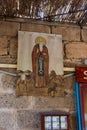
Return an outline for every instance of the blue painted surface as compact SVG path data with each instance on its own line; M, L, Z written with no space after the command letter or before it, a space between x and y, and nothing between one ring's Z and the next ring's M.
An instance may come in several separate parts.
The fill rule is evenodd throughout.
M78 82L78 87L79 99L79 104L80 114L81 126L81 130L84 130L82 117L82 104L80 91L80 84Z
M76 82L75 85L75 95L76 101L76 105L77 119L77 130L83 130L82 127L82 116L81 107L80 94L80 90L79 83Z

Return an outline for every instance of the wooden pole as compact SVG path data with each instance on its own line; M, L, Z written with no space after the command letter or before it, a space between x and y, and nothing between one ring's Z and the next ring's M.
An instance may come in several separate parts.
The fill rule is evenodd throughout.
M0 68L17 68L17 65L15 64L0 64Z
M17 64L0 64L0 68L13 68L13 69L17 68ZM63 70L64 71L74 72L75 70L75 68L73 67L64 67Z

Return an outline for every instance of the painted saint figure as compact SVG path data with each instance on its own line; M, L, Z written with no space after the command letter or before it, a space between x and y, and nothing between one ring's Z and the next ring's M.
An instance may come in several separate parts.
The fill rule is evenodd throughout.
M37 37L35 43L36 41L36 43L33 48L32 55L32 68L34 76L34 86L37 87L45 87L47 84L48 80L49 66L49 57L48 50L46 46L46 40L42 37Z

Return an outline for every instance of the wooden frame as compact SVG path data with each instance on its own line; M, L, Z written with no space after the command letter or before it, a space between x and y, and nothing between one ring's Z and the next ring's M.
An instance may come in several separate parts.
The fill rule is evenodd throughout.
M42 114L41 115L41 130L70 130L70 123L69 114L67 113L44 113ZM55 129L57 128L53 129L54 128L49 129L45 129L45 117L48 117L47 116L52 118L50 119L54 118L52 117L59 117L59 128ZM67 128L66 129L60 128L61 123L60 120L61 117L64 117L64 115L67 119ZM51 120L51 124L53 127L53 121Z

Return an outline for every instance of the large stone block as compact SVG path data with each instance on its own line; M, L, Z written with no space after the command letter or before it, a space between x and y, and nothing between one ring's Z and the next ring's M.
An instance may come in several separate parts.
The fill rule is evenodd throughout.
M85 42L87 42L87 28L83 28L81 32L82 36L82 40Z
M8 41L6 36L2 36L2 38L0 35L0 55L7 55L8 51L7 49L8 47Z
M71 42L73 43L66 44L65 48L66 58L73 58L71 59L75 58L73 59L87 58L87 44L82 42Z
M73 59L66 59L68 58L64 59L64 66L69 67L74 67L78 65L83 65L83 63L81 59L75 59L71 60Z
M15 93L14 95L12 94L6 94L4 95L0 94L0 108L8 108L21 109L25 109L32 110L33 108L32 99L31 95L30 97L24 96L16 97Z
M0 130L6 130L8 129L4 128L0 127Z
M34 97L34 101L35 99L33 106L33 110L39 110L37 109L44 110L56 110L67 111L71 110L71 107L73 111L74 109L74 101L73 97L53 97L55 98L49 97Z
M11 94L7 95L9 94L5 95L1 95L0 93L0 107L1 109L5 108L3 109L7 108L11 109L9 108L15 108L13 107L17 104L15 104L15 99L13 95Z
M0 21L0 35L12 36L16 36L18 33L19 28L20 30L20 23L14 22L10 22Z
M22 130L22 129L25 130L31 128L33 129L31 130L35 130L38 129L39 130L40 128L41 123L40 120L41 122L40 117L40 113L37 111L24 110L20 110L18 111L17 112L17 124L18 128Z
M15 77L8 75L10 73L6 71L3 71L3 73L0 73L0 95L3 94L10 94L14 93L14 89L16 85L16 77ZM3 74L6 73L8 74Z
M17 37L13 38L10 38L9 40L10 44L9 51L9 55L14 56L18 57L17 56L18 46L18 41Z
M17 56L12 56L9 55L5 56L0 56L0 63L5 64L16 64L17 62Z
M11 109L10 110L6 109L0 109L0 130L16 130L15 127L15 122L16 124L15 119L15 111Z
M67 26L63 26L59 25L61 26L53 26L52 29L52 34L57 34L62 35L62 39L64 40L71 41L80 41L80 28L79 27Z
M14 101L15 101L14 107L17 109L25 109L32 110L34 105L33 106L34 102L33 97L31 96L21 96L19 97L15 97Z
M26 23L25 25L25 23L21 25L21 31L25 31L34 32L46 33L50 33L50 27L45 25L31 24Z
M7 108L11 109L9 108L20 109L31 109L31 100L27 97L22 96L24 97L17 97L14 95L10 94L6 94L4 95L0 95L0 108Z

